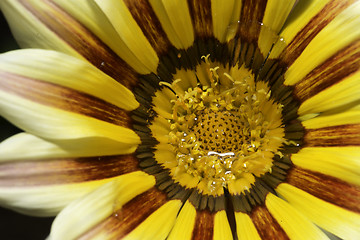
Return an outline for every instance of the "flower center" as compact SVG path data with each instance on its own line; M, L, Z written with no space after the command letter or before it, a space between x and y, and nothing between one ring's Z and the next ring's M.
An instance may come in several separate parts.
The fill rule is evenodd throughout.
M258 177L270 171L272 164L272 159L275 154L281 155L278 149L285 141L281 118L282 106L270 100L270 92L268 86L263 82L256 83L252 73L243 67L239 68L220 67L206 61L202 66L210 82L208 86L199 85L182 92L177 90L182 79L176 80L170 87L176 94L177 98L172 101L172 118L168 119L170 124L169 141L176 153L177 166L174 175L175 179L186 173L203 182L202 193L216 195L223 187L228 188L231 183L237 180L249 177L249 173Z

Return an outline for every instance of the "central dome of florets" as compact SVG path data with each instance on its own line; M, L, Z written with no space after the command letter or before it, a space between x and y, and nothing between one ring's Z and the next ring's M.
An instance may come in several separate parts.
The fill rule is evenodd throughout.
M226 188L232 182L243 178L250 174L258 177L270 171L272 164L272 159L275 154L280 154L279 148L285 141L281 118L282 106L270 99L270 92L268 86L263 82L255 82L252 72L243 67L221 67L208 61L208 55L201 66L202 70L207 73L208 85L199 84L185 91L178 91L182 79L178 79L171 84L163 83L176 94L176 99L171 100L172 108L172 114L167 120L171 126L168 136L169 142L176 154L177 166L173 173L175 178L186 173L199 180L204 182L206 186L203 192L214 195L219 189Z

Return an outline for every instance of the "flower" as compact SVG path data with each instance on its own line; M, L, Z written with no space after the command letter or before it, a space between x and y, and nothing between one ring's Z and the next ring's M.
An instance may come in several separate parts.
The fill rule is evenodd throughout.
M0 5L19 44L25 49L10 52L0 55L0 113L24 131L0 143L0 204L23 213L39 216L56 216L49 239L105 238L128 239L327 239L323 229L344 239L360 239L359 97L360 93L360 2L347 0L319 1L264 1L180 1L119 1L111 0L79 1L45 0L38 1L2 0Z

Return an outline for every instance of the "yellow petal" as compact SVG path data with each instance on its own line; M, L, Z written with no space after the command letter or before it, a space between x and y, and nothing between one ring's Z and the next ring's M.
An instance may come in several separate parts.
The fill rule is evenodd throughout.
M237 235L239 240L259 240L261 239L251 219L247 214L239 212L235 212L236 227L237 231Z
M279 185L275 190L280 194L296 209L308 218L313 222L322 228L342 238L347 239L360 239L360 214L355 213L344 209L319 199L307 193L288 184L283 183Z
M268 210L264 205L260 205L255 208L253 208L250 214L251 219L261 239L289 239L289 238L285 231L273 217Z
M159 60L156 53L144 35L134 19L131 14L129 10L123 1L111 0L96 0L96 2L101 9L106 15L120 37L122 41L131 52L138 60L139 63L147 69L146 73L152 72L156 72L157 67ZM145 70L141 73L145 74Z
M302 149L297 153L292 155L291 159L294 164L303 168L318 172L341 179L350 183L360 185L360 147L316 147L308 147Z
M226 3L225 4L223 0L211 0L211 10L213 26L214 37L218 39L221 42L225 42L229 29L229 25L233 22L237 22L240 15L236 16L233 15L240 14L241 5L241 1L230 0L226 1ZM236 5L235 2L239 2Z
M360 28L358 27L360 23L360 17L358 13L360 12L360 3L356 2L343 11L338 15L325 27L321 30L307 46L302 53L288 69L285 74L285 85L292 85L296 83L306 76L313 69L343 48L351 44L360 37Z
M297 1L297 3L293 11L285 25L283 30L282 30L280 35L285 38L287 42L291 42L301 29L302 29L308 24L310 20L322 10L326 4L330 2L330 0L316 1L318 0L310 0L308 1Z
M273 44L277 40L275 37L282 27L285 22L296 1L295 0L287 1L270 0L266 2L266 7L262 22L265 27L261 27L258 43L260 49L262 53L266 56L270 50Z
M266 205L268 209L272 215L277 221L285 231L290 239L298 240L305 239L328 239L328 237L315 225L311 222L303 215L293 207L285 201L274 195L269 193L266 199Z
M99 188L83 197L78 199L67 206L55 219L51 230L50 237L52 240L61 239L74 239L79 237L84 234L100 222L111 215L115 215L118 208L140 194L154 186L155 178L142 172L135 172L133 173L121 176L108 183L103 185Z
M157 239L161 240L162 239L166 239L170 231L173 226L181 206L182 205L180 200L171 200L158 209L158 210L151 215L133 231L123 239L133 240L131 239Z
M348 124L346 125L338 125L329 127L310 129L307 130L303 138L304 144L309 147L326 147L349 146L356 146L360 145L360 124Z
M149 0L156 14L159 19L161 24L169 39L174 46L179 49L185 49L189 47L193 44L194 40L194 32L187 2L179 0L164 0L160 1L156 0ZM178 15L181 13L181 16Z
M223 211L219 211L215 214L214 221L214 234L213 238L214 240L233 239L232 234L228 220L225 210L221 210Z
M131 91L93 66L86 62L58 52L33 49L28 49L24 50L19 50L5 53L0 55L0 73L11 73L20 75L31 79L35 79L54 84L70 88L96 97L106 101L128 111L133 110L139 106L139 105Z
M360 96L360 86L359 81L360 75L360 71L358 71L345 78L340 82L320 92L307 100L301 104L298 110L298 113L300 116L305 114L322 112L334 109L339 108L348 104L351 104L359 100Z
M352 107L338 110L325 112L317 116L304 121L302 121L302 125L307 129L311 129L327 127L342 125L359 124L360 122L360 105L354 105L356 106Z
M172 240L184 240L191 239L195 222L196 216L196 210L192 204L188 201L186 201L186 202L182 208L176 220L175 224L170 233L170 234L167 239Z

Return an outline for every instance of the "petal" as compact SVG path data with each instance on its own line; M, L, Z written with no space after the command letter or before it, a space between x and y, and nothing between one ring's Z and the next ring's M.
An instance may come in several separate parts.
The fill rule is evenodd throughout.
M212 0L211 3L211 11L213 27L214 37L218 39L221 42L225 42L229 29L229 25L238 21L240 16L241 2L241 1L232 0L226 1L225 5L223 0Z
M309 147L313 147L316 146L320 147L346 146L356 146L360 145L360 124L348 124L346 125L339 125L328 127L313 129L306 130L304 138L304 144Z
M36 160L55 158L83 157L98 156L115 155L119 153L118 145L109 145L107 141L97 141L96 148L90 148L84 147L77 143L75 145L73 140L65 140L52 142L28 133L19 133L7 139L0 143L0 162L5 161L13 161Z
M360 98L360 86L359 82L360 74L360 69L356 73L351 74L332 86L327 88L308 99L303 102L298 109L298 113L300 116L305 114L322 112L335 109L341 107L359 102Z
M353 43L337 52L310 72L306 77L297 83L294 87L294 93L299 100L303 102L321 92L332 86L340 83L345 79L352 75L356 75L360 68L360 41L358 41Z
M228 220L227 215L225 210L221 210L223 211L219 211L215 214L214 225L214 235L213 239L215 240L230 239L228 240L233 239L232 233L230 227Z
M307 120L302 121L302 125L307 129L312 129L342 125L348 125L359 124L360 122L360 105L356 104L356 101L354 105L349 107L347 105L345 108L335 109L331 111L324 112L317 116L309 119Z
M112 180L110 179L112 178L95 181L85 182L81 182L59 185L38 186L26 188L20 187L0 187L0 204L15 211L25 214L36 216L54 216L57 214L72 201L81 197L85 194Z
M120 215L116 216L118 210L125 204L149 189L155 184L155 180L153 177L141 172L136 172L125 175L119 177L81 198L73 202L64 209L55 219L50 234L50 239L72 239L79 238L93 228L96 228L100 222L107 218L112 217L116 220Z
M118 149L118 153L129 153L135 150L135 145L139 143L139 137L131 130L127 128L130 126L130 118L127 112L120 108L114 105L96 97L83 92L83 90L98 95L107 91L106 87L110 86L115 87L119 84L112 85L111 81L100 81L96 85L89 81L85 81L83 86L81 86L82 77L77 77L76 71L69 72L65 70L56 69L48 67L44 67L45 72L32 71L29 67L19 68L15 65L7 64L5 60L1 62L5 62L2 68L14 66L13 71L21 69L24 75L15 74L10 72L0 72L2 76L1 80L0 89L2 93L0 96L0 108L4 117L11 121L16 125L28 132L44 138L62 140L67 139L78 140L78 144L84 144L83 147L94 147L101 141L105 141L99 145L109 144L108 148ZM119 85L116 90L108 90L113 95L117 93L125 95L125 99L132 99L133 95ZM80 83L73 84L65 79L71 75L73 80L79 80ZM95 76L89 75L89 77L103 79L103 75ZM129 105L120 103L126 108L131 108L131 104ZM61 82L65 82L65 86L57 85ZM105 82L104 87L100 88L102 82ZM77 64L77 62L67 59L72 63ZM92 85L100 87L96 90ZM36 80L32 77L40 77ZM6 59L7 55L2 55ZM66 85L71 85L72 89ZM81 92L76 89L77 88L81 89ZM114 102L117 100L110 100Z
M1 2L0 6L8 21L14 35L22 48L39 48L56 50L80 58L84 58L107 74L128 87L133 86L137 83L136 71L145 74L150 72L130 51L120 38L113 27L104 14L94 2L85 0L75 1L62 1L58 0L54 1L25 1L21 0L11 1L6 0ZM76 11L79 7L83 11ZM98 22L101 22L101 29L99 26Z
M334 177L323 174L319 172L316 172L296 166L295 166L289 170L286 181L290 184L309 193L314 196L325 201L341 207L350 211L360 213L360 185L356 185L346 182Z
M313 222L322 228L344 239L360 239L360 215L345 209L319 199L297 188L285 183L278 185L276 191L281 195L294 207Z
M132 16L151 45L158 55L161 56L167 53L169 49L172 45L162 27L154 11L151 6L149 1L145 0L131 1L133 0L125 0L124 2L126 5ZM124 29L118 29L122 32ZM113 19L117 22L119 20ZM138 37L137 33L135 36Z
M263 25L266 26L261 28L258 42L261 52L266 56L270 50L275 40L274 37L275 37L274 33L277 34L283 26L290 12L294 6L297 0L286 1L268 0L266 4L266 7L262 21Z
M195 226L196 213L197 215L196 210L194 206L188 201L187 201L182 208L176 220L175 224L170 233L167 239L172 240L177 240L175 239L182 240L191 239L193 234L194 224Z
M1 162L0 167L0 186L3 188L18 187L31 189L37 186L43 186L75 183L80 182L95 181L113 177L138 170L138 160L132 155L121 155L117 156L106 156L98 157L76 158L52 158L40 161L36 160L20 161L13 161Z
M360 15L358 14L360 10L360 2L356 2L341 12L312 39L308 44L300 56L298 56L285 73L285 84L292 85L298 82L316 67L331 57L335 53L359 40L360 36L360 30L358 27L360 23Z
M180 200L167 200L166 194L159 191L154 188L153 187L130 200L126 201L119 197L115 205L117 210L114 211L114 204L109 206L112 208L112 212L102 219L97 219L96 214L94 217L94 223L96 223L92 229L86 229L87 231L82 233L81 238L88 239L88 238L109 239L165 239L173 226L174 222L182 204ZM116 193L122 195L122 192L133 192L130 188L128 190ZM67 221L66 217L63 221ZM73 226L69 226L71 229Z
M191 19L192 17L192 22L194 26L194 30L196 37L203 39L205 38L213 37L212 20L212 8L211 1L207 0L207 1L196 0L194 1L188 1L189 8Z
M144 35L141 29L137 24L135 20L132 16L124 1L112 0L94 0L108 18L112 25L115 29L122 41L130 50L137 58L141 65L145 66L148 70L148 72L156 72L157 67L159 60L156 53Z
M342 180L352 184L360 185L360 147L307 147L302 149L297 153L291 155L291 160L296 166L316 172L331 176Z
M281 45L275 46L269 58L275 58L280 57L286 65L291 65L304 50L312 39L340 13L355 2L352 0L328 0L320 1L312 0L310 1L298 1L289 18L286 22L284 27L279 35L283 37L287 43L287 47L284 49Z
M241 212L235 212L236 226L238 239L243 240L259 240L261 239L249 215Z
M287 235L277 221L270 213L266 208L265 206L257 206L259 207L253 209L250 214L251 219L257 231L261 238L262 239L289 239Z
M290 239L298 240L305 239L329 239L317 226L312 223L304 216L293 207L285 201L274 195L270 193L269 194L266 199L266 205L268 209L271 214L277 221L285 231Z
M129 111L136 109L139 105L131 91L94 67L86 62L58 52L32 49L20 50L5 53L0 55L0 73L5 75L8 73L17 74L28 78L35 79L73 89L96 97Z
M175 0L164 0L160 1L156 0L150 0L150 3L160 22L167 36L170 41L176 48L181 49L185 49L189 47L193 44L194 40L194 34L192 22L188 5L187 1ZM182 13L180 18L179 13Z
M57 214L60 210L70 202L104 183L109 181L117 176L138 170L138 162L133 155L121 155L119 156L113 156L81 158L55 158L51 156L43 160L13 161L2 160L0 166L0 201L2 205L17 211L33 215L45 216Z

